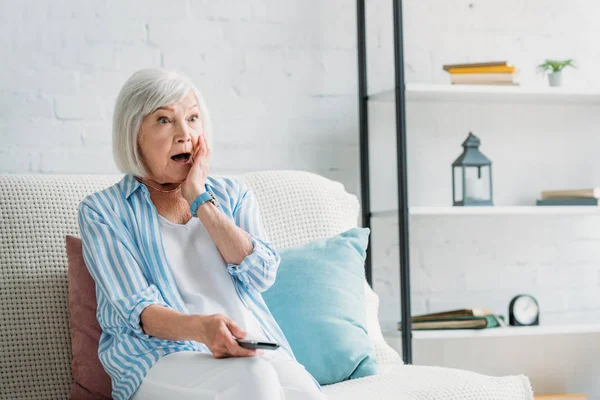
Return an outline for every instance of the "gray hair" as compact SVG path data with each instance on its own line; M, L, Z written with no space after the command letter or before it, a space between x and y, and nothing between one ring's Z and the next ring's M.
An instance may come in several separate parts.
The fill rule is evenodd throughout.
M197 99L200 112L200 118L209 148L212 148L212 123L206 106L202 96L199 91L189 78L177 71L157 68L149 68L136 71L125 83L117 96L113 117L113 155L117 168L124 173L142 177L147 176L147 171L140 155L138 145L138 136L143 118L161 107L177 103L192 91L193 91Z

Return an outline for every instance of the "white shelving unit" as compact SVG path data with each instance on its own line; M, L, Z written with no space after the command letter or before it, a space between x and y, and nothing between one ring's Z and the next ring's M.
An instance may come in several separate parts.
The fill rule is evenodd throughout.
M461 101L478 102L482 101L519 102L529 102L554 104L558 103L569 104L600 104L600 91L583 88L565 88L508 86L474 85L429 84L419 83L406 84L406 101ZM370 101L394 102L394 90L388 90L369 95Z
M458 145L464 136L457 137L456 131L466 136L472 124L475 133L486 132L487 123L498 124L483 141L485 147L510 149L512 145L524 143L532 151L536 151L531 135L520 140L519 135L533 134L540 142L539 152L548 151L548 166L568 162L569 158L561 159L561 151L568 146L567 136L571 140L590 140L580 132L591 132L598 123L597 114L600 104L600 89L434 84L411 83L406 88L409 160L409 216L488 216L493 219L502 216L546 217L557 216L600 216L600 206L535 206L535 198L529 193L525 196L506 195L507 180L494 179L494 194L503 193L505 198L495 196L495 201L501 205L485 207L451 207L450 164L460 152ZM565 325L464 330L446 330L412 331L413 364L458 368L494 376L524 374L530 378L540 392L572 391L600 395L600 385L596 384L600 369L597 360L600 356L600 324ZM370 170L377 172L377 179L371 179L371 217L382 225L397 219L397 177L394 169L396 156L394 130L394 90L369 95ZM546 145L544 127L556 122L564 113L564 118L586 119L587 124L558 124L548 129L550 145ZM511 159L504 154L488 155L503 168L502 174L520 173L510 166ZM398 351L402 350L402 332L384 332L385 341ZM545 188L561 188L565 183L550 178L540 181L533 191L537 193ZM517 190L530 189L520 182ZM531 174L540 174L543 169L537 168ZM432 151L437 157L430 157ZM523 152L516 155L523 158Z
M600 334L600 324L573 324L571 325L537 326L525 327L513 327L486 329L471 329L449 330L412 330L413 339L425 340L432 339L472 338L520 336L553 335L575 334L582 333L596 333ZM391 340L397 338L401 339L401 332L396 331L384 332L384 338Z
M600 216L600 207L592 206L498 206L476 207L455 207L449 206L447 207L412 207L408 210L410 215L419 215L423 216L432 215L526 215L596 215ZM379 211L371 213L373 218L383 218L397 216L397 210L389 210L387 211Z
M580 115L589 115L600 106L600 89L592 88L505 86L483 85L466 85L406 83L407 114L411 113L411 104L422 113L424 109L422 103L430 103L439 113L441 109L436 103L442 103L455 110L462 110L462 103L469 107L473 105L487 104L489 110L496 105L523 107L532 107L531 110L538 110L538 114L564 112L563 106L579 107L583 110ZM394 119L394 90L389 90L369 95L370 170L377 172L377 179L371 179L371 211L374 218L397 217L396 207L397 179L394 168L396 156L395 152ZM529 205L512 205L488 207L467 207L460 209L449 206L419 206L420 201L410 208L410 215L528 215L532 214L555 215L593 215L600 211L600 207L585 206L537 207L533 204ZM416 116L412 115L407 116L409 141L420 144L431 142L431 137L425 139L410 137L410 133L423 128L410 124L423 124L424 118L420 115ZM429 166L429 168L450 176L450 160L446 167L437 163ZM452 124L460 125L465 137L469 130L456 121L466 117L456 113L450 120ZM445 175L434 178L430 184L438 189L442 180L445 186L447 182ZM441 158L449 160L447 147L441 150ZM415 190L409 179L409 197L414 196ZM411 161L419 157L411 153L408 168L414 167ZM460 152L458 140L452 155L457 156ZM554 107L540 112L538 106L545 105ZM442 114L445 122L453 114ZM525 112L519 112L520 118L529 115ZM449 192L444 195L449 201L451 196ZM427 179L432 179L432 174L425 174ZM509 108L504 107L501 112L508 112ZM426 129L434 129L430 123ZM438 190L437 199L442 194ZM505 159L497 161L507 163ZM515 121L516 130L519 122ZM417 151L413 144L412 151ZM487 139L487 143L495 141ZM447 128L454 129L454 125Z

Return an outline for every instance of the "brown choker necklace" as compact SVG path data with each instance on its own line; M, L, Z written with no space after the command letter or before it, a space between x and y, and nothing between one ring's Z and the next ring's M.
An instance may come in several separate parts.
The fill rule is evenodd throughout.
M137 177L135 177L136 180L141 183L145 184L145 185L150 187L157 191L164 193L168 193L173 192L180 188L183 182L179 184L176 188L168 190L165 190L157 188L156 187L151 185L148 183L144 182Z

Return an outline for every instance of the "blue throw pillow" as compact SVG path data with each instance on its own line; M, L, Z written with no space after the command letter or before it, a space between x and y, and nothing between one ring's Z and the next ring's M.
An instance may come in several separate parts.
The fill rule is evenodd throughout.
M325 385L376 374L377 368L371 341L367 334L364 289L364 264L370 229L355 227L335 236L314 241L307 244L280 249L281 260L275 283L262 295L266 303L288 340L297 359L316 379L320 384Z

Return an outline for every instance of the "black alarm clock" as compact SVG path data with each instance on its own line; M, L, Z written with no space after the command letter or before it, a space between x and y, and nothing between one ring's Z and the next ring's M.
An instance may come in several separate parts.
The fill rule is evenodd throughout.
M530 326L539 325L539 313L540 311L538 303L533 296L525 294L521 294L514 297L511 301L509 307L509 324L512 326Z

